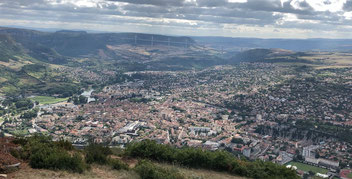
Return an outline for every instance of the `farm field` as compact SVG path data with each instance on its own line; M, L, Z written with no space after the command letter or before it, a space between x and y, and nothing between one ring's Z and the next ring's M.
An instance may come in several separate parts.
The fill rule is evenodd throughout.
M33 101L38 101L39 103L40 104L45 105L49 104L53 104L66 101L69 99L67 98L60 98L45 96L36 96L30 99Z
M295 166L300 170L307 172L312 171L312 172L325 174L329 171L327 169L321 168L306 164L298 162L290 162L286 165L290 165Z

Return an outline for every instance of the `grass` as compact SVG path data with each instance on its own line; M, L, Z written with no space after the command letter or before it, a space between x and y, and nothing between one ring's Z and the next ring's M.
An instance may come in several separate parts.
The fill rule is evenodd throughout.
M17 130L10 132L8 132L16 136L24 136L29 134L29 131L26 129L22 130Z
M28 166L21 166L21 168L19 171L9 174L8 178L23 179L50 179L54 178L69 179L75 178L76 179L98 179L102 178L117 179L139 179L139 175L132 171L119 170L121 171L113 170L109 167L105 166L92 165L92 169L88 171L86 171L82 174L75 173L71 173L66 171L56 171L41 169L33 169Z
M75 173L71 173L66 171L55 171L43 169L34 169L30 168L27 164L23 164L20 170L13 173L9 174L8 178L25 179L47 179L56 178L69 179L73 178L78 179L97 179L101 178L118 179L140 179L139 175L132 170L127 171L123 170L113 170L107 166L101 166L93 164L91 170L86 171L82 174ZM238 177L225 173L206 170L196 169L189 169L168 164L154 163L157 165L166 168L176 168L181 174L187 178L208 179L246 179L242 177Z
M218 172L209 170L201 169L194 169L182 167L180 166L163 163L154 163L161 167L166 168L173 169L171 168L176 168L181 174L187 178L207 179L245 179L245 177L241 177L232 175L225 172Z
M317 173L325 174L329 171L326 169L322 169L324 168L317 167L310 165L298 162L290 162L286 165L290 165L295 166L300 170L307 172L311 171Z
M6 93L12 93L18 91L18 90L15 86L11 85L6 85L8 86L3 86L0 90L1 92Z
M0 77L0 83L6 82L8 80L6 78Z
M49 104L53 104L63 102L68 100L68 98L60 98L45 96L36 96L30 99L33 101L38 101L39 103L40 104L45 105Z

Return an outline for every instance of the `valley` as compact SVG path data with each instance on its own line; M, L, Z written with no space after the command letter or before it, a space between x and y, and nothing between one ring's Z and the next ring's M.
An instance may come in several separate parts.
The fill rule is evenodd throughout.
M352 165L351 147L352 123L352 53L345 51L317 51L313 50L301 52L292 50L255 48L244 51L228 50L213 48L211 44L201 44L189 37L177 37L147 34L125 33L100 33L94 34L78 31L42 32L22 29L0 28L0 45L1 49L0 64L0 123L1 135L20 137L42 134L49 136L55 141L66 140L79 148L86 147L92 142L114 147L125 148L131 143L149 140L179 148L189 147L200 148L212 151L227 151L236 157L243 157L249 160L260 160L285 165L291 162L313 165L332 176L338 176L340 170ZM302 176L310 172L299 170L298 174Z

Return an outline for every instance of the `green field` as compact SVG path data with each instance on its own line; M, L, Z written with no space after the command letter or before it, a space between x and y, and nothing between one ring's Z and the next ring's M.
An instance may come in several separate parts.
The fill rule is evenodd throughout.
M307 172L311 171L317 173L325 174L329 171L326 169L325 169L309 165L303 163L295 162L290 162L286 165L290 165L295 166L300 170Z
M12 134L16 136L24 136L29 134L29 131L26 129L22 130L17 130L10 132Z
M348 178L352 178L352 172L347 175Z
M33 101L38 101L40 105L41 104L45 105L48 104L53 104L66 101L69 99L67 98L58 98L46 96L37 96L30 99Z

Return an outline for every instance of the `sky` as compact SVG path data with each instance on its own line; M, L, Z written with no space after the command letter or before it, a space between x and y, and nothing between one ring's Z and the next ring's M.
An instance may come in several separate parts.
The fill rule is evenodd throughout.
M33 28L73 29L112 32L136 32L173 35L200 36L256 37L261 38L352 38L352 0L0 0L0 26L17 26Z

